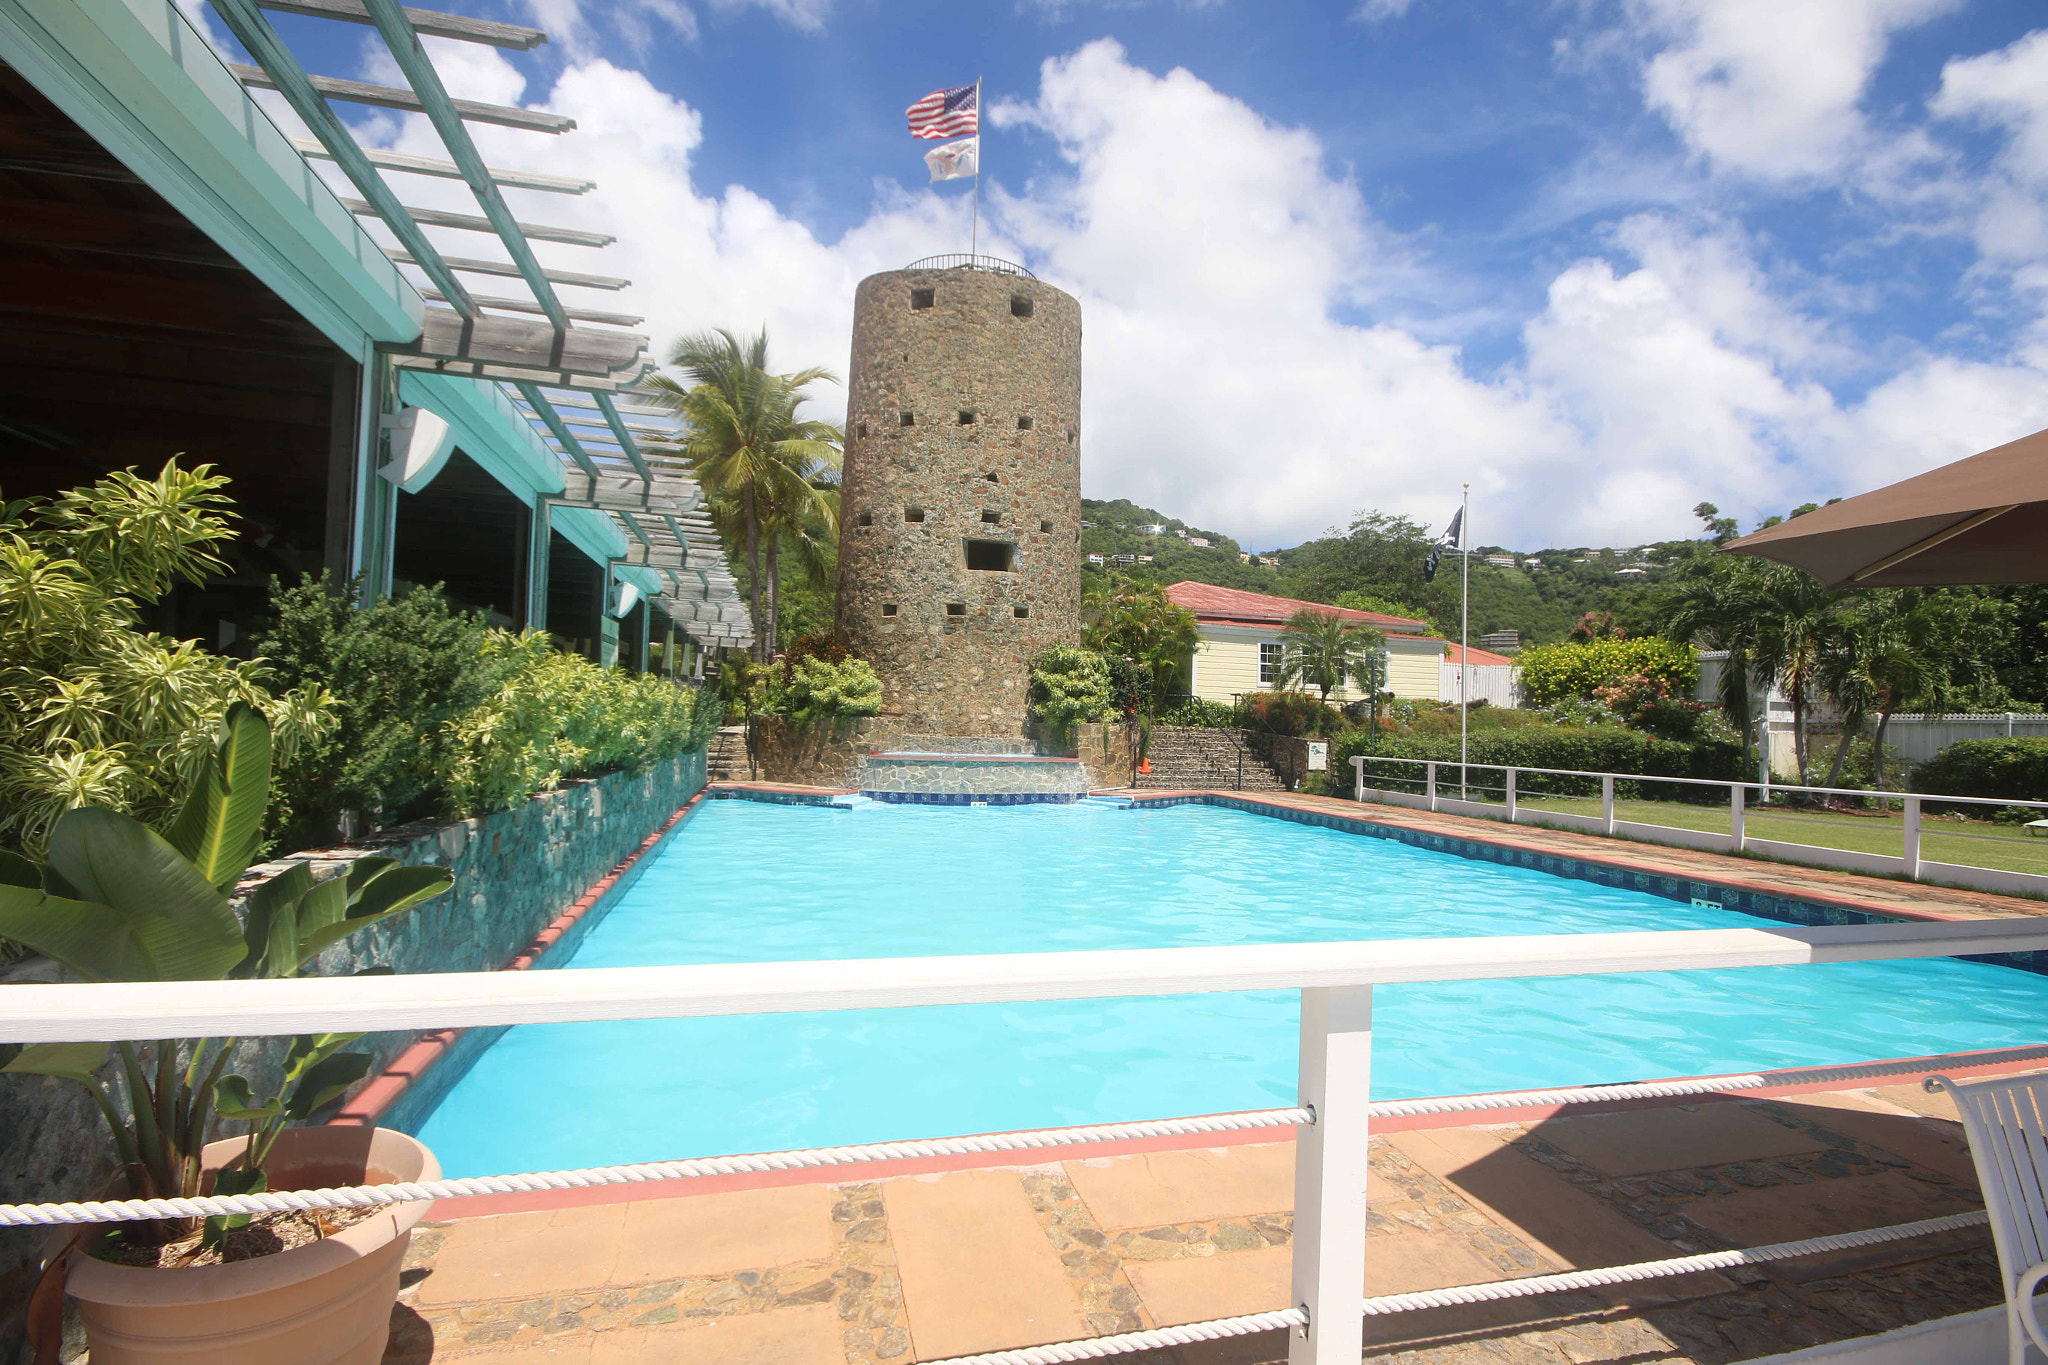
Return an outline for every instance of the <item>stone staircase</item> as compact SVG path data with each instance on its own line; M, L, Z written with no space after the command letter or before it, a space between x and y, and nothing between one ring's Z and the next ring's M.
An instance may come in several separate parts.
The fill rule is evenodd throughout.
M746 747L746 731L743 725L721 727L707 749L707 782L747 780L751 774Z
M1239 790L1240 737L1230 732L1211 728L1154 726L1148 751L1151 772L1138 774L1134 785L1139 788L1162 789ZM1242 791L1275 792L1287 790L1284 783L1256 752L1243 750Z

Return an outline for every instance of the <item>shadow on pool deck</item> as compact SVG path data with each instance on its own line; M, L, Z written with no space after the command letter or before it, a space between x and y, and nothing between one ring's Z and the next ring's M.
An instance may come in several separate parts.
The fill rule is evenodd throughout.
M1293 1143L1276 1141L836 1184L817 1183L462 1219L425 1226L415 1241L387 1364L573 1362L577 1365L889 1365L1280 1307L1288 1301ZM1851 1231L1978 1207L1968 1155L1946 1099L1898 1086L1747 1103L1717 1103L1388 1134L1373 1141L1367 1292L1402 1292ZM2001 1299L1988 1231L1977 1230L1755 1268L1369 1320L1367 1358L1440 1365L1462 1362L1732 1362L1984 1307ZM1244 1365L1285 1359L1286 1341L1271 1335L1119 1358L1154 1365Z

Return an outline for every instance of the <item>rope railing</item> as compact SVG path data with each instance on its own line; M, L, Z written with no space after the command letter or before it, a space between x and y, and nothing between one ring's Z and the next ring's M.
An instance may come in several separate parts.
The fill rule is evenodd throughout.
M1925 1220L1789 1242L1616 1266L1365 1298L1362 1309L1368 1317L1526 1297L1752 1265L1970 1229L1988 1223L1988 1213L1976 1210ZM1299 1307L1154 1329L942 1359L930 1365L1054 1365L1276 1330L1306 1328L1310 1318L1305 1309Z
M489 1176L172 1199L136 1199L0 1205L0 1227L117 1222L146 1219L252 1215L289 1211L374 1206L442 1199L587 1188L901 1160L1048 1149L1162 1137L1198 1135L1314 1124L1313 1110L1295 1107L1129 1122ZM1387 1119L1474 1111L1558 1106L1818 1085L1926 1072L2048 1061L2048 1044L1887 1062L1539 1090L1373 1101L1367 1106L1370 1119Z

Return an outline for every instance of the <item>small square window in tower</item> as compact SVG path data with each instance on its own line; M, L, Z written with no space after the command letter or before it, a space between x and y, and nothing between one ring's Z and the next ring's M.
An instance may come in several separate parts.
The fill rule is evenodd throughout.
M935 301L935 290L928 289L912 289L911 294L911 305L914 310L923 310L933 308Z
M872 526L872 512L868 511L863 511L857 515L856 525L861 528L867 528Z
M898 613L898 608L897 604L891 603L884 603L881 607L881 615L886 618L895 617Z
M991 471L985 475L986 481L994 483L1000 483L1001 479L998 473Z
M926 518L925 510L921 507L911 506L905 508L904 518L906 522L915 524L924 522Z
M899 425L903 427L912 427L915 423L914 413L908 411L904 411L899 414Z
M1001 513L996 511L984 510L980 515L981 522L986 525L1001 525Z
M947 603L946 608L946 614L950 617L964 617L966 613L966 605L962 603Z
M972 410L960 410L958 413L958 423L961 425L973 425L976 419L975 414Z
M1027 296L1021 295L1013 295L1011 302L1011 312L1014 317L1029 318L1033 316L1034 308L1033 300Z
M1031 430L1033 427L1033 418L1028 416L1020 416L1017 421L1017 426L1019 430Z
M1025 619L1029 617L1029 608L1027 605L1019 604L1013 607L1013 616L1017 619Z
M1053 524L1051 520L1041 520L1040 525L1040 529L1041 533L1050 533L1053 529Z
M973 571L998 572L1010 572L1013 568L1015 545L1010 542L969 539L965 541L966 568Z
M856 429L856 438L865 438L867 435L867 425L864 421L857 424Z

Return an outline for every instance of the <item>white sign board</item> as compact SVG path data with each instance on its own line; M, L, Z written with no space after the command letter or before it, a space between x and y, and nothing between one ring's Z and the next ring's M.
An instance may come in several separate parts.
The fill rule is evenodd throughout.
M1307 771L1326 771L1328 767L1328 743L1324 741L1308 741L1307 746Z

